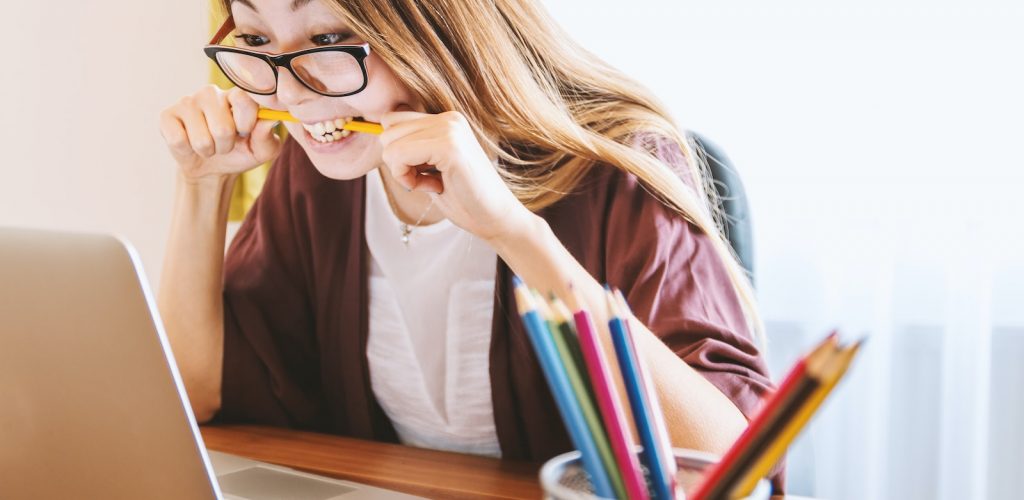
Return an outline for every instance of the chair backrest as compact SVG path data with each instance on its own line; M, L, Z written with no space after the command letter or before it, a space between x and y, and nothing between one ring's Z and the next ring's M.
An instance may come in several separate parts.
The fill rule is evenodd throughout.
M725 235L743 267L754 283L754 269L753 264L754 252L750 211L742 181L731 161L717 145L699 134L691 131L688 134L697 147L697 153L709 166L719 200L719 207L724 215L723 228Z

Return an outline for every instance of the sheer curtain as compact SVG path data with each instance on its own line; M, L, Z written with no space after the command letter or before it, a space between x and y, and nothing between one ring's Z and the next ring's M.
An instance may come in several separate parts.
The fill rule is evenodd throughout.
M672 108L678 121L716 141L732 157L746 183L754 219L757 286L769 337L769 363L777 379L802 351L835 327L849 338L867 335L869 340L857 364L789 454L789 486L792 493L835 499L908 499L1017 498L1024 476L1024 256L1024 34L1024 8L1007 1L858 2L855 6L808 2L642 0L623 10L620 2L585 0L547 1L548 8L583 45L649 86Z

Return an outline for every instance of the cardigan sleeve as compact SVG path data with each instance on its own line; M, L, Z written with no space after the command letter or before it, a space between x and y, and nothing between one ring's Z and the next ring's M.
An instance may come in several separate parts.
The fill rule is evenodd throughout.
M710 238L696 226L655 198L632 174L616 173L609 184L606 237L608 282L622 290L636 317L684 361L699 372L733 402L749 421L763 399L773 390L764 360L748 327L739 298L730 280L722 258L715 249ZM651 151L679 175L686 171L686 159L677 146L661 141Z
M290 185L294 159L298 146L289 140L282 153L273 165L261 193L241 225L227 253L224 274L224 345L221 407L216 418L220 421L239 421L281 426L293 426L299 422L310 422L323 412L310 388L317 386L317 368L302 361L315 344L310 341L314 329L304 262L301 257L305 249L297 234L302 220L294 216Z

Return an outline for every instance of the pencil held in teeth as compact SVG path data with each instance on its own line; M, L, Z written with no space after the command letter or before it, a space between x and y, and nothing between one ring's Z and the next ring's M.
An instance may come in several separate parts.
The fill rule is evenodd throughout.
M383 133L383 128L380 124L356 120L346 120L339 118L334 121L336 128L345 131L367 133L377 135ZM289 113L284 111L260 108L257 115L258 119L271 120L288 121L298 123L302 123ZM342 124L338 125L339 120Z

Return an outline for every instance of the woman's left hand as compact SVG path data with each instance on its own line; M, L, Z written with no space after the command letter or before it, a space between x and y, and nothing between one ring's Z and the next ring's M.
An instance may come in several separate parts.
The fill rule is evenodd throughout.
M384 115L380 121L385 130L380 136L383 149L382 158L385 165L396 180L407 189L431 193L435 198L434 202L454 224L482 239L490 241L515 233L527 222L532 215L507 187L497 171L493 162L483 150L465 116L455 111L433 114L410 111L393 111ZM423 173L435 168L437 173Z

